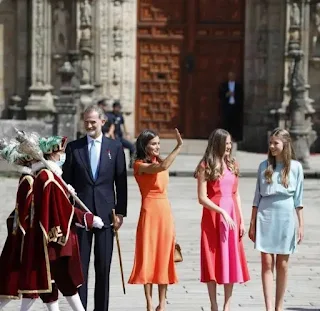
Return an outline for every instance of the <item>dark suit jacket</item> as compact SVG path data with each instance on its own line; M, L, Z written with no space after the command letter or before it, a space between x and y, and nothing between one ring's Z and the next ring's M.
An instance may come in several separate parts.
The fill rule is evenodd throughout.
M86 136L78 140L68 143L66 150L66 161L63 167L63 179L74 187L77 194L87 207L96 215L101 217L107 227L112 223L112 209L115 208L116 214L127 215L127 174L125 157L122 145L117 141L103 136L102 140L100 160L98 176L95 182L91 172L88 148L87 137Z
M243 89L241 84L237 82L235 82L235 87L234 94L235 104L240 111L241 111L243 103ZM219 92L219 96L222 107L222 109L223 109L225 105L229 105L229 97L226 97L226 95L229 91L229 87L228 82L223 82L220 86Z

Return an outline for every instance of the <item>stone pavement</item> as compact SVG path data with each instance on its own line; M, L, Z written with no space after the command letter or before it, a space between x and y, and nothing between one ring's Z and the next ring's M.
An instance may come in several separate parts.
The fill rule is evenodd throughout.
M180 283L169 287L167 311L209 311L209 302L205 285L199 282L199 248L201 209L197 201L196 192L196 181L192 178L172 177L170 181L169 196L171 201L176 224L177 240L181 244L184 257L184 262L177 265ZM320 180L305 180L305 238L304 242L290 261L289 282L286 297L285 310L307 311L312 310L320 310L320 227L319 223L320 215L319 200ZM251 277L251 281L243 285L235 285L232 310L256 311L263 310L263 298L260 280L260 262L259 253L253 250L253 245L247 236L244 241ZM125 279L128 280L132 267L134 252L135 230L139 214L140 202L140 197L137 186L133 178L129 176L129 200L128 215L120 233ZM145 304L142 286L126 285L127 294L123 296L120 276L117 251L115 249L111 277L111 292L110 311L132 311L145 310ZM0 178L0 196L2 200L2 208L0 212L0 249L2 248L6 235L5 219L14 206L14 198L17 183L17 179ZM240 186L243 209L246 225L248 225L251 212L251 205L256 181L252 178L245 178L240 180ZM89 311L93 311L93 297L94 277L92 264L90 271ZM19 307L19 302L12 302L3 311L16 311ZM37 301L32 310L45 310L41 301ZM63 297L61 297L61 311L70 310ZM219 301L222 301L223 288L219 287ZM157 302L157 293L155 292L155 306Z

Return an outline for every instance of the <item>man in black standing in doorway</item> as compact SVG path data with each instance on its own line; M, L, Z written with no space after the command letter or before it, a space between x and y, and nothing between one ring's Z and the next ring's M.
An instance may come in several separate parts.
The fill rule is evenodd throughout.
M220 85L219 93L220 103L221 105L222 127L228 131L232 136L235 141L239 141L242 139L243 107L243 89L242 84L236 81L236 77L234 72L230 71L228 74L228 80L224 82Z

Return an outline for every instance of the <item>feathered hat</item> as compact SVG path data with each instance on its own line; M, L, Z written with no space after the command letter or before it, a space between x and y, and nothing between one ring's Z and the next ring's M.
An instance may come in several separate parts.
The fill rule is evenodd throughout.
M53 136L49 137L43 137L39 139L39 146L43 154L50 154L55 152L62 151L65 149L67 141L67 137L63 136Z
M0 156L9 163L21 166L25 166L29 164L29 162L33 161L34 159L29 155L22 153L18 151L19 143L16 141L12 140L8 142L7 140L1 138L0 143Z

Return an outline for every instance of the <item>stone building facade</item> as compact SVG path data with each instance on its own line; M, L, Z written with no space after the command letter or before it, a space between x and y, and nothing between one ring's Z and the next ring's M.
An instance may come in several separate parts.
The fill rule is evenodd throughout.
M234 70L244 85L245 97L243 121L243 148L249 151L266 152L267 131L278 125L283 125L290 97L288 85L289 81L290 63L286 54L291 20L295 17L300 19L302 30L301 41L304 53L304 71L310 105L306 109L313 109L314 130L320 131L319 111L320 107L320 1L300 0L154 0L1 0L0 6L0 109L3 119L27 120L24 124L40 122L53 131L75 136L74 124L79 122L80 114L84 107L99 98L119 99L122 103L129 131L135 135L144 127L155 128L163 137L170 137L173 126L179 126L187 138L205 138L219 122L217 95L218 84L224 79L229 69ZM320 144L317 140L313 146L314 151L320 151ZM0 121L0 128L9 123ZM68 82L68 69L72 74ZM65 73L62 82L61 71Z

